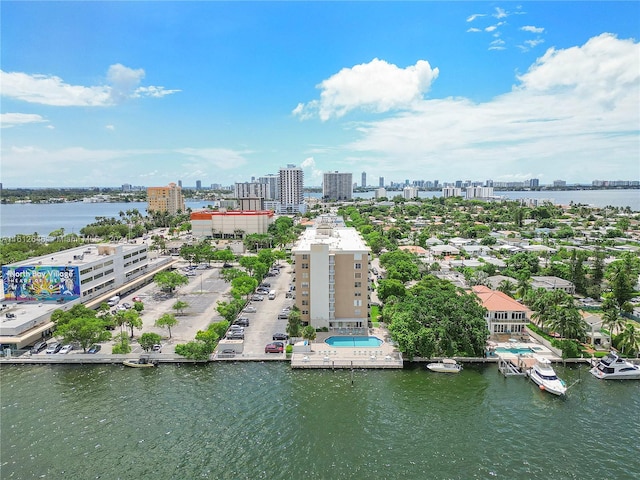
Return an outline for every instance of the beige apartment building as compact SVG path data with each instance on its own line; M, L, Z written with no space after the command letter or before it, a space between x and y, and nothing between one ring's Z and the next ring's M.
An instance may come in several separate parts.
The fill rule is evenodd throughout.
M171 182L168 186L162 187L147 187L147 200L148 204L147 211L167 212L173 216L179 212L185 212L186 209L181 187Z
M353 228L345 227L341 218L333 216L320 216L316 221L315 225L304 232L292 250L295 263L296 306L300 309L302 322L317 328L325 327L336 333L365 333L368 326L369 308L369 271L370 251L357 231Z

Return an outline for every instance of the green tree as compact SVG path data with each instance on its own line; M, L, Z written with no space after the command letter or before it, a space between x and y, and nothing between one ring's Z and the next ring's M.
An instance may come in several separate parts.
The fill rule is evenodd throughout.
M154 276L154 281L159 288L163 291L169 293L173 293L176 288L180 286L187 285L189 281L188 277L177 272L173 271L164 271L160 272Z
M316 339L316 331L314 327L310 325L306 325L302 330L302 334L303 338L311 342Z
M640 331L630 322L628 322L625 328L622 332L617 339L618 345L622 353L629 355L633 354L637 355L637 354L640 349Z
M396 279L385 279L379 281L377 289L377 294L379 299L384 303L389 297L393 296L398 298L402 297L406 294L406 290L404 284L400 281Z
M59 325L56 330L56 334L64 339L63 343L78 343L85 353L89 347L93 344L101 343L107 341L111 338L111 333L104 328L104 322L100 319L93 317L76 317Z
M291 337L299 337L301 334L302 325L301 318L300 310L295 306L290 312L288 318L288 322L286 328L286 333Z
M115 340L112 350L112 354L127 354L131 352L131 347L126 332L121 332L115 336L114 340Z
M178 321L174 315L168 313L163 315L155 321L155 326L161 328L167 328L169 333L169 338L172 338L171 328L177 325Z
M511 297L513 297L516 286L514 283L507 279L501 281L497 288L497 290Z
M258 281L254 278L247 276L240 276L242 277L237 277L232 280L232 295L237 296L243 296L247 298L254 292L258 285Z
M151 332L147 332L142 334L139 340L139 343L143 350L148 351L156 344L160 344L162 339L160 335L156 333Z
M185 309L189 307L190 305L186 302L181 300L177 300L172 306L172 309L176 310L177 313L181 315Z
M142 329L143 322L139 315L137 311L131 309L123 312L124 324L126 327L130 329L130 335L132 339L134 335L133 329L136 328L139 330Z

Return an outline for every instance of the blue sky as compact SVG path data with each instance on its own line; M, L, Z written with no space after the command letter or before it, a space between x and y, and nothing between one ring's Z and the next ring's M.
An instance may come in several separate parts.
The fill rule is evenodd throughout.
M593 180L640 180L640 2L172 2L1 2L1 175L4 188L27 186L77 186L162 185L182 179L184 185L232 184L270 173L289 163L304 167L306 185L320 185L322 171L353 172L357 184L364 170L370 183L412 180L470 180L519 181L538 177L544 185L560 178L572 183L589 183Z

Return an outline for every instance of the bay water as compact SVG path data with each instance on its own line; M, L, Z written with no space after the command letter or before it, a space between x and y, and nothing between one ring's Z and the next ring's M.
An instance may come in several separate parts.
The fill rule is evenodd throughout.
M640 382L600 381L590 375L586 365L557 366L556 371L571 386L566 399L553 396L520 377L504 378L494 365L469 365L458 375L436 374L416 364L397 371L363 370L293 370L282 362L240 362L197 365L163 365L153 369L127 369L118 365L66 366L0 366L0 478L9 479L288 479L640 479Z
M64 227L66 234L74 233L79 234L81 228L95 221L96 217L119 218L119 212L136 209L146 215L147 202L115 203L93 203L75 202L56 204L0 204L0 237L12 237L18 234L30 235L36 233L41 236L47 236L54 231ZM513 200L525 198L550 201L557 204L567 205L572 202L600 207L604 207L609 205L624 208L628 206L634 211L640 211L640 189L621 190L540 191L495 192ZM186 206L192 209L206 208L210 201L186 201ZM421 198L440 197L442 192L419 192ZM354 194L353 196L366 199L373 198L373 191ZM309 194L310 197L319 198L321 194ZM390 196L402 193L389 191Z

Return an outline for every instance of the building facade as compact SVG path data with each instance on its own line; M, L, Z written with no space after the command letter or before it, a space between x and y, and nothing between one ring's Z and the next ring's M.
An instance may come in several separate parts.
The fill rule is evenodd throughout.
M275 201L279 200L279 175L269 174L258 178L258 182L267 185L265 193L265 200Z
M166 212L172 215L186 211L184 199L181 187L171 182L167 187L148 187L147 192L148 212Z
M248 234L266 234L269 226L274 220L274 211L202 211L192 212L190 217L192 226L192 232L193 236L200 239L205 238L230 238L243 237Z
M306 208L304 202L304 196L303 192L304 184L304 174L302 169L290 164L285 168L279 169L279 194L280 200L278 213L306 213Z
M471 288L486 309L485 319L487 323L487 327L491 335L510 334L524 334L526 326L529 322L530 311L526 307L507 295L499 291L495 291L483 285L478 285Z
M323 191L323 199L328 201L343 200L350 200L352 197L352 173L341 173L337 172L328 172L323 174L323 183L322 187Z
M410 200L414 198L418 197L418 188L409 186L405 186L403 189L403 198L407 200Z
M369 273L370 250L355 229L344 227L341 217L321 216L316 219L315 225L304 232L292 250L295 266L296 305L300 309L302 322L317 328L325 328L338 333L355 332L362 333L367 332L369 312Z
M367 172L362 172L361 175L361 187L363 188L367 186L366 173Z

